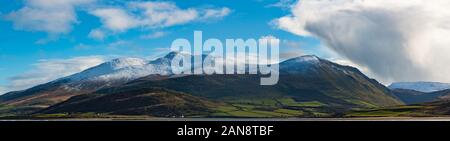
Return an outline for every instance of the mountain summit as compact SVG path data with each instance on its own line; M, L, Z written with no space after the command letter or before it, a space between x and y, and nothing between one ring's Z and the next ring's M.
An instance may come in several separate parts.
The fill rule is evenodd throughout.
M129 79L137 77L141 74L138 70L142 69L146 67L147 63L145 60L137 58L118 58L101 64L93 67L81 72L67 77L62 79L69 79L73 81L89 80L96 80L105 79L103 80L111 79L115 78L116 79L124 78Z

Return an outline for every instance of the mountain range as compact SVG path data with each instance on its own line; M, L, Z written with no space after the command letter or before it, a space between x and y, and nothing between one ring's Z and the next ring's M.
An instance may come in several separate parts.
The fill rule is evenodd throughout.
M145 115L159 117L291 117L327 117L336 116L353 109L368 108L402 105L405 104L400 100L387 88L373 79L369 78L354 67L340 65L316 56L310 55L289 59L280 63L280 78L278 84L271 86L259 86L259 79L262 75L239 74L229 75L216 74L212 75L174 75L170 68L170 60L179 53L172 52L165 56L151 61L135 58L119 58L88 69L81 72L21 91L11 92L0 96L0 115L7 116L29 116L47 114L61 114L66 116L75 114L94 113L105 115Z
M397 97L401 100L406 104L417 104L429 102L437 101L447 98L445 97L450 97L450 89L443 90L441 91L429 92L429 93L406 89L394 89L392 91L396 97Z
M421 81L417 82L402 82L392 83L392 84L388 86L392 91L393 94L401 100L407 104L417 104L436 101L442 100L442 98L450 96L450 84L446 83L434 82L430 82Z
M411 90L428 93L429 92L433 92L440 91L448 89L450 89L450 84L448 83L434 82L430 82L421 81L417 82L399 82L393 83L387 87L391 88L389 89L406 89Z

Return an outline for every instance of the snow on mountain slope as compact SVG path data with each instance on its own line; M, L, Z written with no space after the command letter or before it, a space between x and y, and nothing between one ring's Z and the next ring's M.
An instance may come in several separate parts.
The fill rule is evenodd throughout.
M325 67L329 67L333 69L330 69L338 72L342 72L349 75L353 73L352 71L349 71L349 68L355 69L347 66L343 66L318 57L314 55L304 55L306 56L302 56L294 58L289 59L281 63L280 64L280 71L283 71L291 73L314 73L318 71L322 68Z
M320 61L320 60L317 56L313 55L306 55L304 56L298 57L293 59L292 61L293 61L297 63L310 63L312 64L321 62Z
M71 76L67 77L68 78L74 81L77 81L89 79L95 79L95 78L104 76L109 75L115 73L121 74L121 71L126 72L134 69L135 68L141 68L145 66L145 60L137 58L118 58L120 59L115 59L111 61L103 63L97 66L88 69L82 72L75 74Z
M90 68L81 72L65 77L43 84L38 85L28 89L20 91L10 92L0 96L0 102L3 104L18 106L19 109L22 106L28 107L32 106L34 108L39 109L64 101L73 96L90 93L100 89L106 88L123 84L141 77L147 76L152 74L169 75L172 73L170 69L170 63L168 60L177 53L172 53L171 56L166 56L153 61L136 58L120 58L112 60ZM28 112L35 112L32 110Z
M81 72L70 76L66 77L66 79L70 79L72 81L80 81L84 80L91 81L101 81L122 80L126 80L126 81L153 74L167 75L171 74L170 67L170 61L172 56L167 55L167 56L158 59L153 61L148 61L143 59L137 58L120 58L104 63Z
M443 90L450 89L450 85L449 83L431 82L396 82L398 83L393 83L387 87L391 88L389 89L406 89L418 91L423 92L430 92L439 91Z

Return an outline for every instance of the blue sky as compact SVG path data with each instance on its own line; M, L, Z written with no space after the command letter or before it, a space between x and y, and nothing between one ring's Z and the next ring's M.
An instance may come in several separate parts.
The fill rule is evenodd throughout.
M74 73L116 57L138 57L150 59L160 56L167 52L173 40L180 38L192 40L194 31L198 30L203 32L203 39L212 38L224 39L274 37L280 39L280 54L283 58L294 57L306 54L313 54L337 63L356 67L369 76L387 85L392 82L407 81L427 81L450 82L449 66L450 41L447 36L450 32L450 13L448 9L450 1L434 0L395 1L389 0L368 1L364 0L213 0L188 0L166 1L130 0L126 1L112 0L18 0L14 1L0 1L0 93L22 89Z
M273 36L280 39L282 43L281 52L301 54L318 54L317 48L319 41L312 38L301 37L277 28L270 22L277 18L291 13L286 4L293 4L295 1L286 1L282 3L277 0L251 0L243 1L211 0L181 1L156 1L174 6L179 10L195 9L200 14L194 19L174 24L166 23L128 27L107 27L107 22L103 21L102 17L92 12L98 9L115 8L127 11L131 2L143 3L147 1L130 1L126 2L93 0L77 0L83 2L71 2L67 0L69 4L61 4L70 7L65 9L73 8L72 13L66 11L73 19L67 19L69 23L51 23L60 21L50 19L43 22L24 19L29 14L34 14L39 12L29 13L21 13L23 9L32 8L46 12L66 12L51 6L50 0L20 0L16 1L0 1L1 8L0 33L0 86L8 88L15 79L30 75L23 74L34 74L32 70L45 60L57 60L88 56L102 56L108 59L121 56L150 58L164 54L174 39L181 38L192 39L194 30L203 31L203 38L217 38L223 40L229 38L259 38L265 36ZM97 29L102 32L102 38L95 38L89 34ZM200 13L207 10L220 11L211 17ZM50 30L42 24L52 24ZM56 10L41 10L42 7L49 9L53 8ZM52 15L47 15L42 18L53 18ZM136 11L129 11L132 16ZM226 12L220 13L224 8ZM50 8L45 7L50 5Z

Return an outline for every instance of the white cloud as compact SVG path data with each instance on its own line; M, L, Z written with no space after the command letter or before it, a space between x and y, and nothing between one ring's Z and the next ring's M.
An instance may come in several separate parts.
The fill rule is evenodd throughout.
M346 66L349 66L357 68L361 71L365 73L365 74L371 76L369 75L373 75L369 68L363 66L359 66L361 65L355 63L350 60L345 59L341 58L331 58L330 61L331 61L338 64Z
M269 42L273 42L273 40L278 40L279 42L279 38L276 37L272 35L268 35L264 36L261 36L260 39L265 39Z
M268 35L264 36L261 36L260 39L268 39L266 40L278 39L278 38L272 35Z
M17 30L46 32L51 35L51 39L42 39L37 43L44 43L56 39L57 35L72 32L74 24L80 23L77 18L77 11L87 12L99 18L103 26L92 30L87 37L94 39L102 40L109 34L124 32L130 29L139 28L147 29L162 28L198 21L204 21L221 18L230 14L231 10L225 7L219 8L179 8L174 2L152 1L129 1L116 5L105 1L91 0L24 0L24 5L20 9L10 12L4 16L5 19L13 22L13 26Z
M305 55L301 50L296 50L292 51L282 52L279 54L280 60L284 60L291 59L297 57L299 57Z
M286 9L291 8L292 4L295 3L296 0L279 0L278 2L265 6L268 7L273 7Z
M152 28L157 27L166 27L185 23L190 22L198 18L200 15L199 11L193 8L183 9L178 8L174 3L166 2L134 2L130 4L130 7L136 8L140 10L141 14L142 19L140 25Z
M118 40L113 42L112 42L107 45L108 48L112 49L116 49L122 47L130 47L132 43L132 42L124 40Z
M280 52L279 57L279 61L283 61L289 59L291 59L295 57L299 57L305 55L306 55L302 49L300 47L300 42L296 42L288 40L281 40L280 43L279 47L290 47L290 49L283 51L285 52ZM267 39L270 43L270 41L275 39L280 40L279 38L272 35L264 35L266 36L261 36L260 39Z
M284 46L292 48L299 48L303 46L303 42L295 41L288 40L284 40L282 41L281 42L281 46L285 47Z
M226 8L216 9L206 9L204 10L204 14L202 18L206 19L213 18L221 18L226 16L230 14L231 12L231 10L230 9L225 7Z
M7 89L1 86L0 87L0 95L7 93L9 91Z
M139 36L143 39L154 39L162 37L168 34L166 32L158 31L150 34Z
M413 0L403 1L381 0L307 0L296 3L291 10L291 14L274 20L275 25L281 29L302 36L312 36L318 38L330 48L338 54L363 68L366 68L372 72L376 78L384 82L401 81L417 81L417 80L450 82L450 75L447 75L450 70L450 56L448 55L450 52L450 41L446 37L450 32L450 11L447 10L450 5L450 1L436 0Z
M102 30L98 29L93 29L95 30L91 30L88 36L90 38L98 40L103 40L105 38L105 34Z
M9 78L9 83L7 87L8 89L3 88L3 91L13 91L26 89L34 86L40 84L46 83L53 80L66 76L80 72L86 69L97 65L105 61L105 57L101 56L86 56L82 57L77 57L66 59L39 60L37 63L33 64L33 68L29 71L19 75Z
M121 7L107 8L100 8L92 10L90 13L100 18L103 25L102 25L101 29L114 32L123 32L135 28L152 29L157 28L161 28L184 24L196 21L211 20L209 19L221 18L228 15L231 10L227 8L205 8L201 9L197 8L189 8L183 9L178 7L175 3L169 2L157 2L148 1L144 2L128 2L125 6Z
M15 29L19 30L47 32L47 33L52 34L69 33L72 29L72 25L78 22L76 13L75 8L78 6L91 3L95 0L26 0L24 5L21 9L12 12L6 15L6 19L12 21Z
M104 9L97 9L91 12L94 15L100 18L102 23L104 27L113 31L124 31L134 27L138 25L139 21L126 12L124 9L116 8L106 8Z

